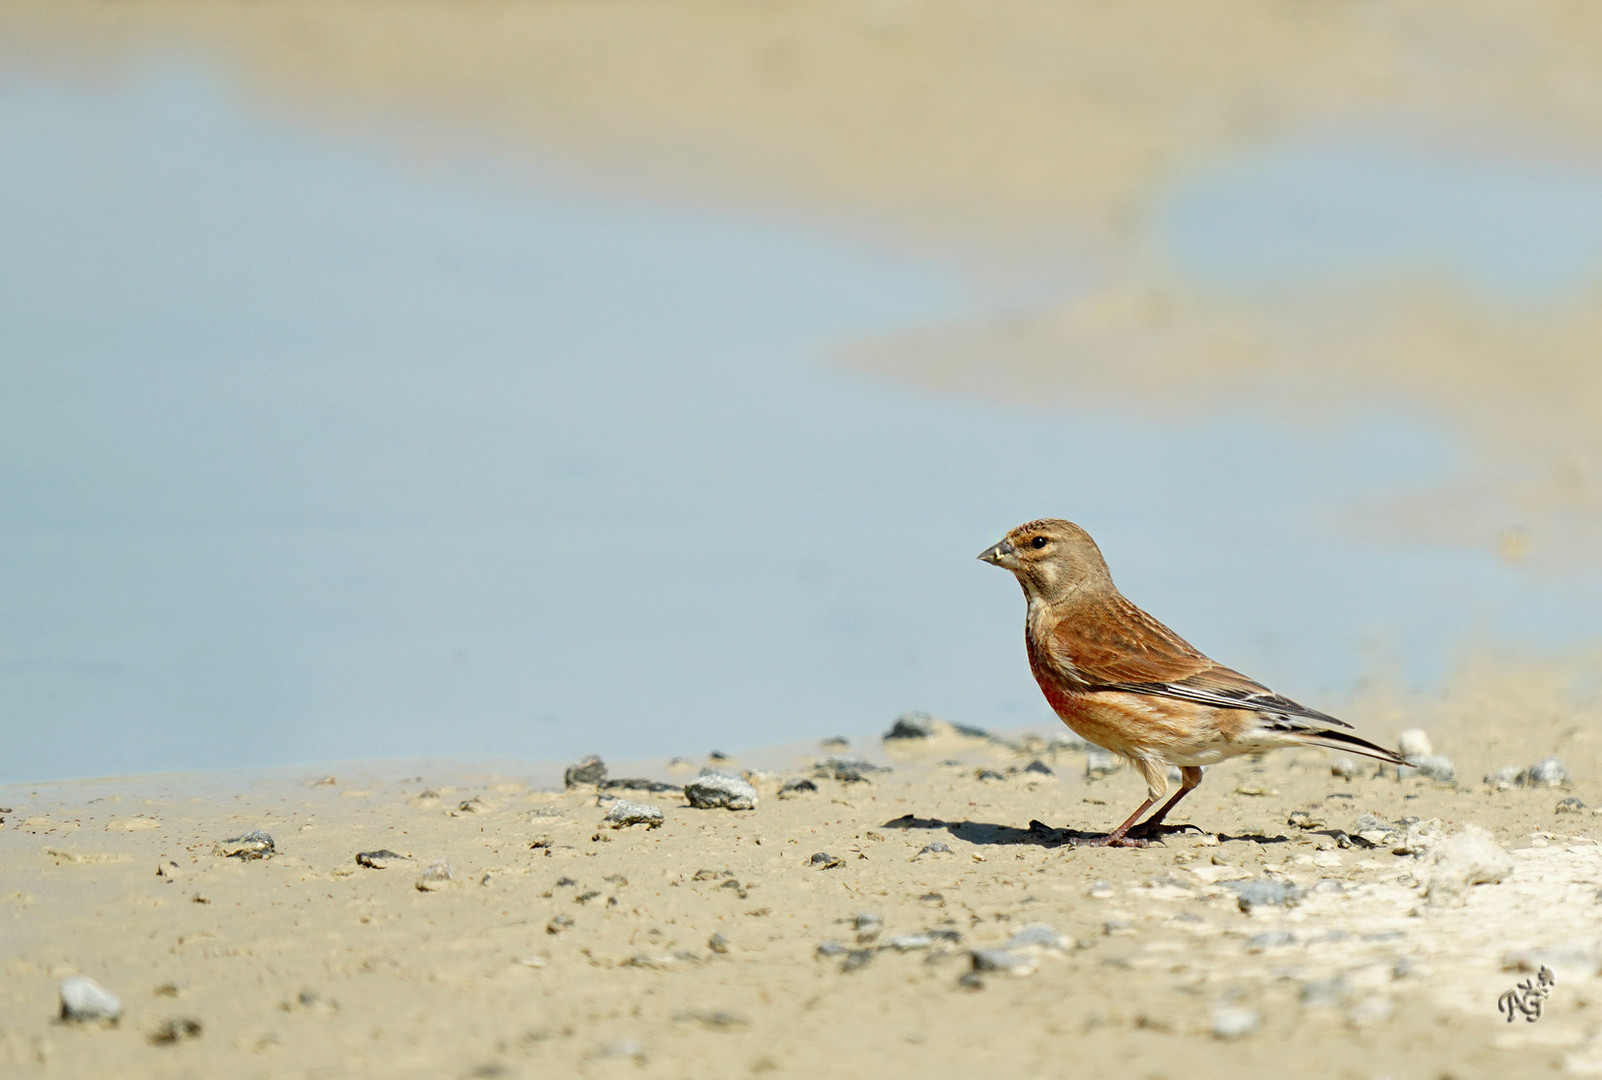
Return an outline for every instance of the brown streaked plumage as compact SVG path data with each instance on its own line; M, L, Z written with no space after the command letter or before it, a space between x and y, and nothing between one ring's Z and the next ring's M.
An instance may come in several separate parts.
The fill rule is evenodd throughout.
M1078 735L1131 761L1147 782L1149 798L1118 828L1087 843L1136 847L1155 834L1174 805L1202 781L1202 767L1243 753L1305 745L1342 749L1395 764L1405 764L1405 759L1346 730L1349 724L1279 695L1238 672L1216 663L1129 601L1115 587L1098 546L1082 528L1062 519L1040 519L1018 527L978 557L1013 572L1027 598L1026 643L1032 672L1056 714ZM1138 828L1135 821L1168 792L1167 765L1181 768L1180 790Z

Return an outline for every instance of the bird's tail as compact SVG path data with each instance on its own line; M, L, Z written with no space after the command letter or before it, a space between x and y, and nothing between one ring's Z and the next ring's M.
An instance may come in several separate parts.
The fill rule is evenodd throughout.
M1293 738L1304 745L1319 746L1331 749L1340 749L1395 765L1409 765L1408 761L1395 752L1384 748L1346 731L1330 729L1305 729L1295 733Z

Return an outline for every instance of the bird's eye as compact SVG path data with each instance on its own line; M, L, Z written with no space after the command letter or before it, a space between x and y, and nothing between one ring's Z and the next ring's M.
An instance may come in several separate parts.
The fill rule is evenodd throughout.
M1049 539L1044 536L1036 536L1031 541L1031 546L1036 549L1044 548L1049 543Z

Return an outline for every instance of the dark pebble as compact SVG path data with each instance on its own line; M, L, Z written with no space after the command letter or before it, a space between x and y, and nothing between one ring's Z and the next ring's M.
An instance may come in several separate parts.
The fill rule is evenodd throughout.
M391 861L408 860L410 857L385 849L374 851L360 852L354 857L359 866L375 869L385 869Z
M227 839L214 849L214 853L246 861L270 858L275 852L275 843L273 837L264 831L254 830L243 835Z
M567 768L564 773L564 786L569 789L583 785L598 785L607 779L607 767L599 756L588 755L575 764Z
M1051 768L1037 759L1030 762L1023 771L1027 773L1032 773L1047 776L1053 776L1054 772Z
M640 791L651 793L669 793L683 791L681 786L665 782L642 778L617 778L602 780L598 786L603 790L617 790Z
M792 798L804 792L815 792L819 790L817 785L812 779L804 778L791 778L784 783L777 794L779 798Z
M818 869L831 869L841 865L843 860L824 852L817 852L810 857L809 865Z
M149 1040L153 1045L168 1045L201 1037L203 1029L201 1022L195 1019L185 1017L171 1019L165 1022L150 1035Z

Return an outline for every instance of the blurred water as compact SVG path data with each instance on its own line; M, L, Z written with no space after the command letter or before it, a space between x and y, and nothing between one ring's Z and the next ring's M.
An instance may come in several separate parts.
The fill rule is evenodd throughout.
M1446 277L1501 301L1525 303L1572 299L1602 281L1602 168L1445 141L1431 142L1382 129L1312 132L1234 155L1186 179L1160 201L1157 225L1165 247L1185 270L1214 286L1259 291L1320 288L1336 282L1373 278Z
M1315 703L1377 666L1435 679L1467 632L1551 646L1586 630L1601 589L1529 582L1484 552L1364 545L1328 527L1346 504L1450 480L1460 451L1420 418L1376 411L1316 432L1247 409L1184 426L1105 413L1018 410L863 380L825 363L850 339L979 312L963 268L869 247L821 227L510 180L489 159L423 171L381 142L318 136L256 114L210 73L168 62L98 86L12 73L0 87L0 493L0 780L414 755L560 759L586 751L637 758L882 730L897 711L918 707L1000 727L1049 722L1024 663L1017 586L973 557L1014 523L1050 513L1075 517L1099 538L1125 591L1219 658Z

